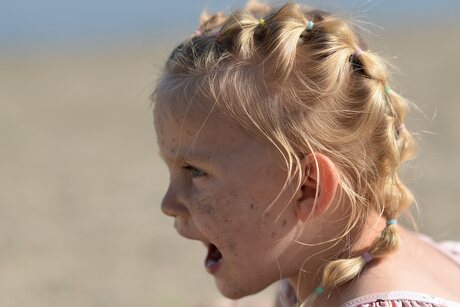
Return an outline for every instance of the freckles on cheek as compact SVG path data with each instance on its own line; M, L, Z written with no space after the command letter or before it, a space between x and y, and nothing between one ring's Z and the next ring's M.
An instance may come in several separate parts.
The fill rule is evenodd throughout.
M224 214L222 208L222 204L213 197L212 196L209 196L201 198L195 200L192 205L193 209L192 215L194 215L201 226L214 236L224 232L226 225L230 223L230 219L227 214Z
M238 219L238 210L234 195L230 193L230 197L226 199L210 197L206 197L199 199L194 203L195 213L203 218L202 221L201 226L209 237L207 237L225 251L231 253L234 257L238 256L235 239L235 237L238 237L238 233L241 228L241 220Z
M235 197L231 196L227 198L222 198L222 196L207 196L200 198L196 199L193 206L197 215L206 216L207 219L215 221L216 223L227 224L232 224L234 221L235 213L238 207L237 201L235 201Z
M206 198L199 199L196 201L194 206L196 209L198 214L207 216L210 218L215 218L216 214L216 206L215 201L208 197L204 197Z

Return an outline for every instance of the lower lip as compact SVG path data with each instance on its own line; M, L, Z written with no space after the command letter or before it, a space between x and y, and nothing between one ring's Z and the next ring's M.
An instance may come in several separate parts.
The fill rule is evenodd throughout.
M205 260L204 264L206 268L207 272L213 275L217 273L217 272L220 268L222 264L222 258L220 258L218 262L214 262L210 263Z

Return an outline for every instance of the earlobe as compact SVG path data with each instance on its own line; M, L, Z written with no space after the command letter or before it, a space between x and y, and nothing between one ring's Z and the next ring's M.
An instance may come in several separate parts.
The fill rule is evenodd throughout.
M333 162L325 155L318 153L310 153L301 161L304 174L301 187L299 189L295 209L297 218L303 222L304 222L313 217L320 215L328 209L333 202L337 191L339 180L337 170Z

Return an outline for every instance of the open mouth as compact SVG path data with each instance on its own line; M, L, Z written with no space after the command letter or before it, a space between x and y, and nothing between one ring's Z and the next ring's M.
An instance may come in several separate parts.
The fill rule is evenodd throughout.
M214 244L210 243L209 245L208 243L208 253L207 255L204 263L206 268L209 273L213 274L217 272L221 265L222 261L222 257L223 257L220 251Z

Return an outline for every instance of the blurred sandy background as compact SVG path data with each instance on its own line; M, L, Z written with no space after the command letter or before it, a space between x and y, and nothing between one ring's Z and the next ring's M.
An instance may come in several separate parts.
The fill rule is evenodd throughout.
M158 156L148 98L167 53L184 37L193 33L200 9L207 3L212 10L238 6L245 1L197 1L180 13L175 6L185 5L183 0L168 4L140 1L136 10L124 12L135 16L138 11L147 20L149 13L141 5L147 5L158 24L143 23L131 24L133 34L137 27L143 35L107 38L101 30L100 40L88 34L90 43L84 42L85 32L72 43L71 36L60 30L67 40L55 41L41 32L27 42L25 22L27 14L16 20L23 30L8 35L19 39L8 45L7 29L0 27L0 104L0 307L51 307L55 306L118 307L124 306L187 307L207 306L219 296L212 278L202 266L206 251L200 243L179 238L172 226L172 220L160 213L160 200L166 188L167 173ZM372 31L372 49L389 58L401 69L393 78L392 87L413 101L424 113L412 109L406 126L418 136L420 147L418 159L405 168L405 178L417 197L421 210L420 223L422 231L439 240L460 240L460 204L457 199L460 168L460 92L460 22L450 17L459 12L458 6L449 1L441 2L442 10L433 11L410 0L414 9L396 6L396 1L371 3L354 1L350 8L387 29L361 24ZM27 2L0 2L0 17L14 18L14 13L34 13ZM274 289L270 288L253 298L245 299L233 306L251 305L251 299L270 299ZM64 29L65 16L54 23ZM91 15L96 20L103 9ZM124 28L120 18L113 22ZM147 27L155 28L156 32L149 33ZM46 9L40 12L46 19Z

